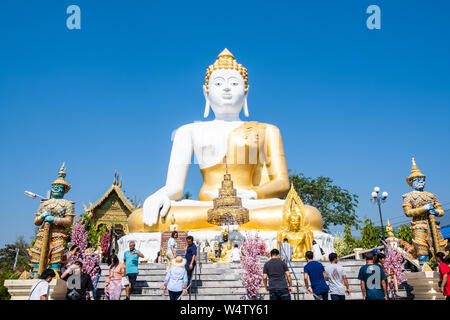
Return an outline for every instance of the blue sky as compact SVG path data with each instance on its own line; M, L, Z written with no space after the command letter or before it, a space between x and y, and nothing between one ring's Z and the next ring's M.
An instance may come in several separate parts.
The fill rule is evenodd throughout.
M376 184L391 195L383 207L383 215L402 222L401 195L410 190L404 179L409 174L412 155L427 177L427 190L437 193L442 203L450 203L449 181L450 95L450 27L448 23L449 1L380 1L228 1L215 3L211 1L31 1L26 4L3 0L0 5L0 88L1 204L0 245L13 241L19 234L30 238L33 233L33 215L39 203L22 195L25 189L45 194L64 160L67 166L67 181L73 185L66 198L76 201L76 213L82 213L82 202L96 201L112 183L115 168L121 174L126 194L143 200L164 184L170 152L172 131L183 124L202 119L204 101L201 89L207 67L226 46L249 71L249 100L250 120L276 124L282 132L288 168L309 176L328 175L339 185L360 196L358 215L378 221L377 207L369 202L370 193ZM67 30L66 25L66 7L75 3L81 7L81 30ZM368 30L366 8L373 3L381 7L381 30ZM185 190L196 195L202 184L198 166L192 164Z

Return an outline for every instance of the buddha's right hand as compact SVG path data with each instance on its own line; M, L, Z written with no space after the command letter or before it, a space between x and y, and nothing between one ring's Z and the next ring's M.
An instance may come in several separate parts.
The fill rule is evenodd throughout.
M157 224L159 216L164 217L169 210L171 205L169 197L163 194L156 193L147 198L144 202L143 207L143 224L150 226Z

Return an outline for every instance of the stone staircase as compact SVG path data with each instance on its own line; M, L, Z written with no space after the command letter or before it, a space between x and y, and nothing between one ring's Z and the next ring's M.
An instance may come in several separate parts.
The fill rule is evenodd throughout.
M193 287L191 299L195 299L195 291L197 295L197 300L239 300L244 299L246 291L242 284L241 279L242 270L239 263L210 263L197 265L198 280L193 282ZM165 264L145 263L139 264L139 273L136 286L131 296L131 300L169 300L168 294L164 294L162 287L165 276ZM360 267L366 263L362 260L348 260L339 262L345 268L351 291L351 295L346 298L351 300L361 299L360 283L357 278ZM299 300L314 300L313 296L307 293L303 286L303 268L306 262L292 262L292 266L299 281ZM108 275L108 267L102 264L102 275L98 283L97 294L101 299L104 293L105 282ZM264 299L269 299L268 294L262 286L260 293L264 295ZM291 272L294 292L296 292L296 281ZM181 300L188 300L190 296L183 296ZM121 298L125 298L125 290L123 290ZM406 292L401 292L401 296L406 296ZM325 265L330 262L321 262Z

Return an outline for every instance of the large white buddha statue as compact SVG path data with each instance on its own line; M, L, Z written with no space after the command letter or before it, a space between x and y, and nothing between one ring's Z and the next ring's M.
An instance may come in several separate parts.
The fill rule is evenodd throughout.
M212 200L216 198L227 167L238 196L242 199L242 205L249 210L249 222L240 226L239 230L253 229L278 231L288 221L283 221L283 208L284 202L281 198L286 195L290 187L282 141L279 129L273 125L251 121L242 121L239 116L242 109L245 116L249 117L247 98L249 90L247 69L237 63L233 55L226 48L218 57L214 64L207 69L203 91L206 102L204 116L208 118L211 108L215 116L214 120L187 124L180 127L175 134L168 168L166 184L160 189L146 199L142 208L133 212L128 219L129 233L156 232L170 230L170 225L176 225L179 230L200 231L223 230L218 226L207 223L207 210L213 206ZM189 200L175 201L182 197L186 178L193 154L200 168L203 178L203 185L199 193L199 201ZM322 231L322 216L316 208L306 205L303 218L312 231Z

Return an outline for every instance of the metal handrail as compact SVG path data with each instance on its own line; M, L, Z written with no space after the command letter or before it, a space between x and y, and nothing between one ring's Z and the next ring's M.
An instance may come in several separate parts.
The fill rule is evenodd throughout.
M298 279L294 270L290 262L290 260L287 260L288 266L291 270L294 276L296 283L297 295L297 299L295 300L300 300L299 297L300 297L299 288ZM280 250L285 254L283 255L287 257L287 255L282 246L282 245L281 241L278 241L280 248ZM295 298L295 293L294 296Z
M201 272L202 263L202 259L197 255L195 261L196 259L196 264L194 267L194 275L195 276L191 277L191 281L187 289L189 293L189 300L193 299L192 298L192 288L195 288L194 295L194 299L197 300L197 284L199 280L200 275L201 274L197 272L199 266ZM194 281L195 279L195 285L193 285ZM197 266L198 264L198 268Z
M360 254L364 254L365 253L370 252L374 249L381 249L386 247L383 245L381 246L379 246L372 248L359 251ZM357 253L353 252L352 253L345 256L343 256L339 258L340 260L345 259L352 257L355 257Z

